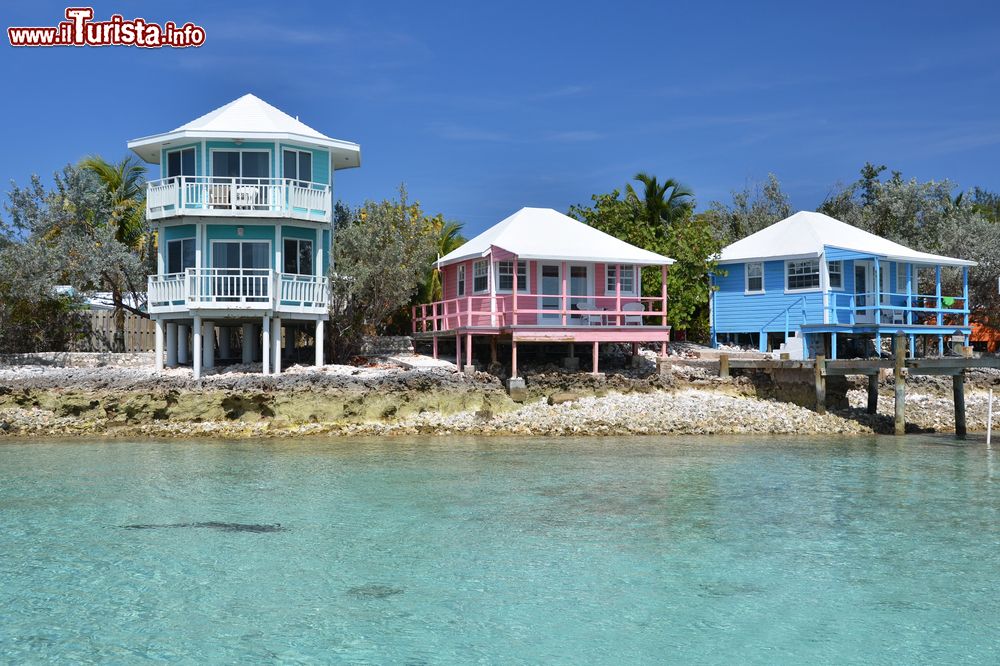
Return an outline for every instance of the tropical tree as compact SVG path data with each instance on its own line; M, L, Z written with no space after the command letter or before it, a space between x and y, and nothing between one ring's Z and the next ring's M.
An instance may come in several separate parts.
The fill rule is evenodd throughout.
M741 190L732 192L732 203L728 204L718 201L713 201L705 213L717 236L725 246L767 227L791 215L793 211L789 198L783 190L777 177L771 172L764 183L749 183Z
M466 242L466 238L462 234L463 224L455 221L446 221L443 215L439 214L428 220L428 232L434 240L437 257L443 257ZM442 286L440 276L440 272L435 263L431 268L418 294L418 300L423 303L438 301L443 298Z
M662 226L665 233L675 221L681 219L693 209L694 192L671 177L660 183L656 177L640 171L633 179L643 184L643 194L641 198L631 184L625 185L625 199L643 209L645 220L653 227Z

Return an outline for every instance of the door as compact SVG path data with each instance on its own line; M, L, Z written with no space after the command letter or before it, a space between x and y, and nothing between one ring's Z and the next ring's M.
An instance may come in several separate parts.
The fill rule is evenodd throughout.
M561 325L561 290L561 264L540 264L539 293L543 295L539 298L539 310L554 310L554 313L543 313L539 315L539 324Z
M854 261L854 287L856 311L856 323L863 324L871 324L875 322L873 310L875 285L874 274L874 262L864 261Z
M569 279L568 289L570 297L568 306L570 310L596 310L596 305L589 297L593 294L590 276L590 267L586 265L574 265L569 267ZM591 323L594 319L595 315L581 315L572 319L573 323L584 325Z

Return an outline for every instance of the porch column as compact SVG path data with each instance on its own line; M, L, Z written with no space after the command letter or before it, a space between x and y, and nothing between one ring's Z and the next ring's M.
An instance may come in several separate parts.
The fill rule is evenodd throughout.
M261 349L262 367L262 374L266 375L270 375L270 368L271 346L270 342L271 334L271 318L265 315L262 319L262 345Z
M166 366L172 368L178 365L177 355L178 331L178 324L169 321L166 325Z
M219 359L229 359L231 356L231 347L230 343L231 331L231 327L218 327Z
M518 293L518 260L517 255L513 255L513 268L512 291L512 315L513 325L517 326L517 311L518 301L517 297Z
M938 326L944 326L943 315L942 287L941 285L941 265L936 266L935 277L936 319Z
M667 321L667 289L668 265L661 265L661 292L662 322L662 326L666 327L668 322Z
M466 340L466 366L471 367L473 362L472 335L467 333Z
M913 312L911 308L913 307L913 300L912 296L913 292L913 286L912 282L913 272L913 264L906 264L906 305L908 309L906 311L906 321L908 325L913 325Z
M565 261L563 261L560 266L561 286L561 324L563 327L567 326L567 312L568 308L567 297L567 265Z
M253 324L247 323L242 324L242 364L249 364L253 362L254 350L254 340L255 328Z
M599 374L599 345L598 341L593 343L592 358L592 374L596 375Z
M214 331L214 323L209 321L203 322L202 341L203 359L202 364L204 368L209 369L214 367L215 346Z
M185 324L177 324L177 360L178 364L186 364L188 361L189 352L188 344L189 326Z
M314 338L315 342L315 363L316 367L322 367L324 364L324 344L325 322L323 319L318 319L316 323L315 334Z
M158 319L154 321L155 328L154 335L154 367L157 372L163 370L164 364L164 325L162 321Z
M518 378L517 367L517 343L516 339L512 339L511 369L511 378Z
M963 310L965 311L963 315L963 325L968 328L970 319L969 310L969 270L967 266L963 266L962 270L963 292ZM968 337L967 335L965 344L968 345Z
M192 328L193 346L192 360L193 364L193 376L195 380L200 380L202 363L202 320L200 316L195 316Z
M874 263L874 292L875 296L874 311L874 315L876 330L881 323L881 268L879 258L877 256L873 257ZM882 350L880 346L878 350Z
M272 356L272 368L273 374L277 375L281 373L281 340L282 326L280 317L271 317L271 348L270 353Z
M622 265L617 263L616 268L615 292L616 302L616 310L619 314L621 311L621 292L622 270ZM620 326L624 323L620 314L615 317L616 324Z
M497 326L498 324L496 313L496 279L495 268L491 248L488 258L488 277L489 285L488 294L490 302L490 314L491 312L490 323L491 326ZM515 271L516 273L516 264Z

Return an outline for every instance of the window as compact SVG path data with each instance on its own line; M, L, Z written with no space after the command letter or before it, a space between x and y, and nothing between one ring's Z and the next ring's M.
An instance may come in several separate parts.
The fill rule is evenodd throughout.
M173 178L183 176L195 176L195 148L187 148L184 149L167 152L167 169L166 178Z
M483 259L482 261L476 261L473 265L473 291L476 293L484 292L488 290L488 263Z
M621 293L635 294L635 266L622 266ZM606 293L610 295L616 293L616 279L617 265L607 265Z
M214 241L212 245L212 253L213 267L217 268L238 269L270 269L270 243L257 241Z
M298 180L297 185L301 187L307 187L312 180L312 152L286 149L283 153L283 177L286 179Z
M907 265L902 263L896 263L896 293L905 295L907 291Z
M763 272L763 263L759 262L746 263L746 276L745 291L748 293L764 293Z
M184 272L187 268L191 268L195 267L195 238L177 239L167 242L167 273L179 273Z
M284 239L283 250L283 272L288 274L309 275L313 275L313 242L309 239Z
M813 260L789 261L786 264L786 288L790 291L811 289L820 287L819 259L811 259Z
M511 291L513 287L513 261L499 261L496 263L497 271L497 291ZM517 261L517 270L518 292L528 292L527 266L527 262L523 261Z
M259 184L260 180L270 178L270 163L268 151L230 150L214 150L212 154L212 175L217 177L234 178L240 178L242 182L249 184Z
M466 268L464 264L458 266L457 271L457 296L461 297L465 295L466 285Z
M827 261L829 281L829 287L832 289L843 289L843 265L841 260Z

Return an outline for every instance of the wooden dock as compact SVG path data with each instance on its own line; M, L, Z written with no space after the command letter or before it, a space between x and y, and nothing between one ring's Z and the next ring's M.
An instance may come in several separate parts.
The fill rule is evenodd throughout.
M868 377L868 390L867 413L873 414L877 413L879 372L892 369L894 380L895 424L894 432L897 436L905 433L905 397L906 377L910 375L943 375L952 377L955 415L955 429L957 438L965 438L967 434L964 391L964 377L967 370L985 368L1000 368L1000 358L945 357L906 359L904 351L906 347L903 338L897 334L893 357L888 359L859 359L829 360L821 355L814 359L800 361L744 359L732 358L725 354L720 355L720 376L729 376L731 370L760 370L769 371L792 370L813 370L815 379L816 411L821 414L826 413L826 377L831 376L864 375Z

